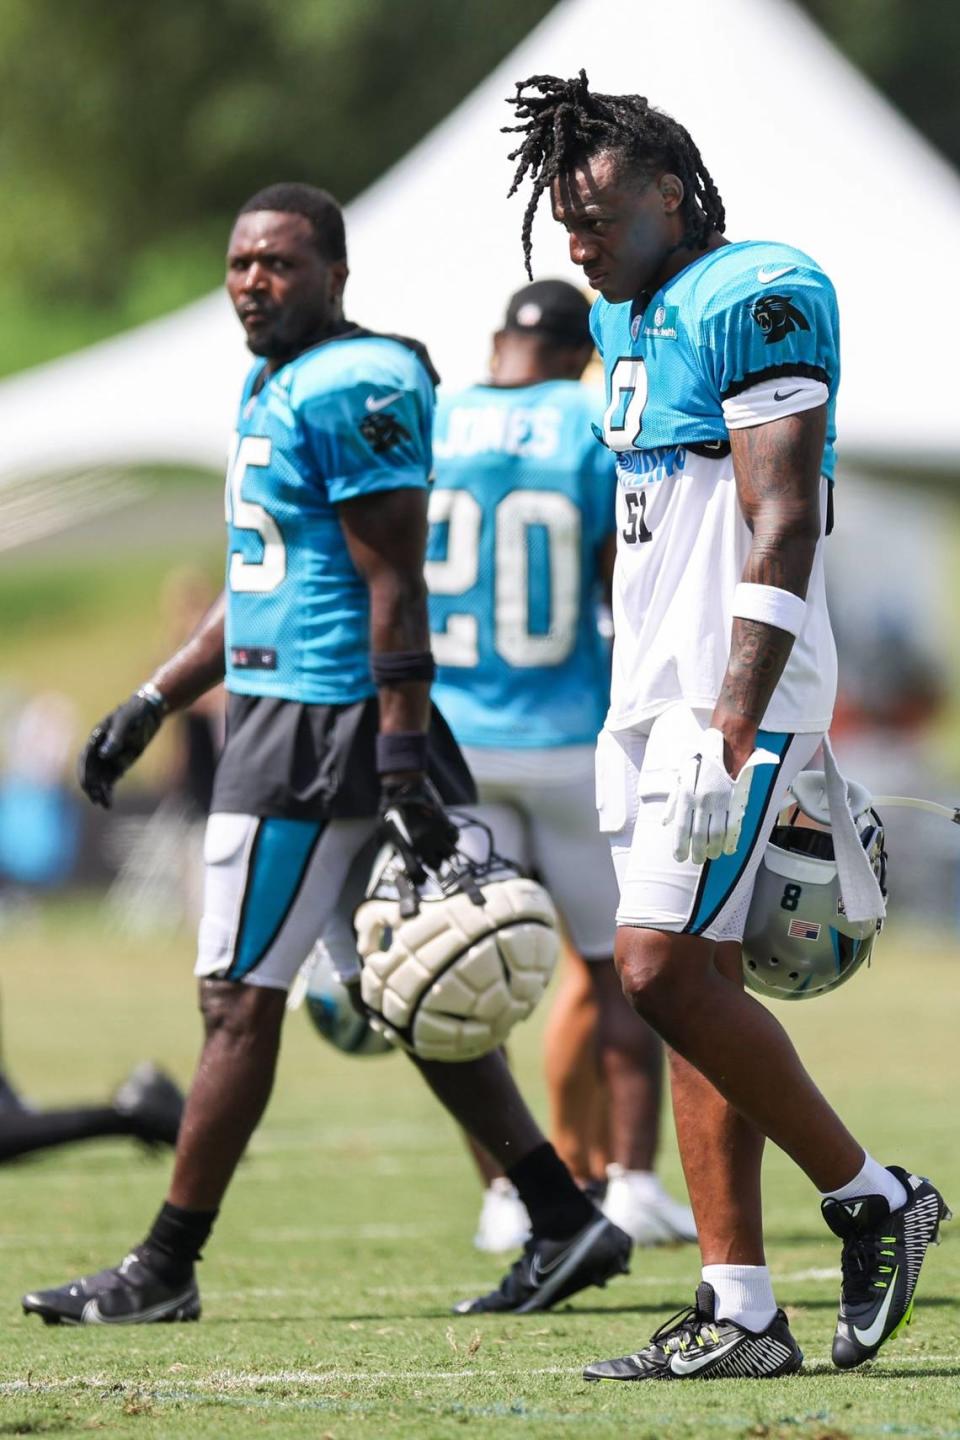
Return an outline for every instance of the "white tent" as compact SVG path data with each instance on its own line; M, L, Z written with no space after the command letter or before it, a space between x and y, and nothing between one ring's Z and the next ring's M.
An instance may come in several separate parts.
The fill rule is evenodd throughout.
M424 338L447 382L462 383L483 374L490 332L498 323L508 293L524 280L519 235L523 200L507 202L509 137L497 133L512 115L503 102L517 80L538 72L573 74L583 65L596 89L641 92L683 120L697 140L726 202L730 238L784 239L809 251L835 279L841 301L844 376L839 414L842 454L863 461L959 465L960 429L954 345L960 330L960 288L948 283L932 289L920 264L920 246L946 256L960 253L960 184L956 175L787 0L562 0L521 46L440 126L348 209L349 314L366 324ZM225 299L214 295L167 318L0 384L0 483L68 469L165 461L220 466L247 357ZM576 277L545 204L535 229L535 272Z

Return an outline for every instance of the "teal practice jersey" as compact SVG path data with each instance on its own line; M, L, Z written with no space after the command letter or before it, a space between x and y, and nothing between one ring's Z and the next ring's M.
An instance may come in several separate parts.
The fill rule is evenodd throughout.
M280 368L261 385L264 362L254 365L244 388L227 482L226 685L232 692L308 703L347 704L374 694L369 665L369 608L367 586L351 562L335 507L341 502L374 492L427 485L431 467L431 429L434 399L433 382L426 366L411 347L398 340L355 329L317 345Z
M434 437L435 485L430 502L427 578L430 591L431 640L439 671L432 695L460 742L469 746L546 747L594 742L602 721L608 696L609 656L597 628L598 552L614 528L615 477L611 457L594 441L590 426L596 398L578 382L558 381L513 388L478 385L458 394L440 396Z
M781 404L785 415L818 402L827 404L827 431L822 471L832 478L834 468L835 402L839 379L839 329L836 299L832 284L813 260L795 248L772 242L741 242L725 245L688 265L650 297L634 303L610 304L598 298L591 313L591 330L604 362L607 390L602 439L617 454L620 473L640 470L663 459L644 452L727 442L729 425L757 423L742 396L762 400L762 419L774 419ZM790 385L795 379L803 383L802 399L789 403L802 392Z

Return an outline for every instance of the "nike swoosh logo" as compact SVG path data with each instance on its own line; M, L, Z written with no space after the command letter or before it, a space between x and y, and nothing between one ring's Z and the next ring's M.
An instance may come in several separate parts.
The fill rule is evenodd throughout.
M533 1285L537 1286L566 1260L569 1254L569 1247L547 1265L543 1266L539 1255L534 1255L530 1270L530 1280Z
M774 396L775 401L783 401L799 393L799 387L790 391L782 393L775 389Z
M734 1349L739 1343L741 1337L735 1336L721 1346L715 1346L688 1356L678 1351L671 1357L670 1368L673 1374L680 1376L693 1374L721 1358Z
M883 1335L883 1331L893 1299L899 1268L898 1266L888 1283L888 1290L880 1310L871 1325L866 1330L861 1330L854 1324L853 1333L858 1342L865 1347L872 1347L880 1344Z
M757 272L757 278L760 283L769 283L779 278L795 269L795 265L789 265L785 266L772 268L760 267Z
M372 396L368 396L365 401L365 406L368 412L375 413L387 407L400 398L403 392L398 390L383 398L379 398Z

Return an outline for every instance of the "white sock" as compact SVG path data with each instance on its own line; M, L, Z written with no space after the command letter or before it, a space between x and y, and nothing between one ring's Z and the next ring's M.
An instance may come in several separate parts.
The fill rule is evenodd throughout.
M856 1176L845 1185L836 1190L823 1193L822 1198L831 1198L841 1201L874 1195L882 1195L887 1201L892 1212L907 1204L908 1194L901 1182L888 1170L873 1159L870 1155L865 1153L864 1164Z
M702 1268L702 1278L712 1286L716 1295L716 1315L718 1319L729 1319L753 1332L763 1331L774 1318L777 1309L768 1266L726 1265L707 1265Z

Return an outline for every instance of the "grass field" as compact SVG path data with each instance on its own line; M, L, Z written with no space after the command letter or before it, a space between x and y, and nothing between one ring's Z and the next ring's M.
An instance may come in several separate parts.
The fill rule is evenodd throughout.
M167 1166L120 1141L77 1148L0 1171L2 1286L0 1309L0 1434L182 1437L286 1435L349 1440L442 1440L467 1435L544 1440L563 1435L653 1437L731 1436L826 1440L865 1436L960 1437L960 1235L950 1235L927 1263L913 1327L871 1366L851 1376L834 1373L828 1359L837 1292L838 1244L823 1227L811 1189L777 1153L767 1159L770 1259L781 1303L787 1305L808 1360L804 1375L784 1382L588 1387L578 1376L583 1361L629 1350L691 1296L698 1269L692 1250L640 1252L629 1277L543 1317L456 1319L447 1312L452 1300L493 1284L504 1266L471 1249L478 1191L452 1127L399 1056L353 1061L324 1048L302 1014L290 1017L276 1098L229 1198L200 1276L205 1313L200 1325L119 1330L46 1328L19 1314L19 1292L115 1262L140 1235L162 1196ZM107 931L95 907L60 907L7 930L2 978L7 1061L21 1086L38 1103L103 1094L138 1058L154 1055L186 1081L197 1042L189 937L136 946ZM956 1151L956 958L945 945L917 949L891 935L872 971L829 1000L781 1010L828 1093L879 1156L928 1170L958 1204L960 1164ZM525 1086L542 1105L535 1022L517 1039L516 1060ZM680 1183L670 1135L662 1164L671 1187Z

